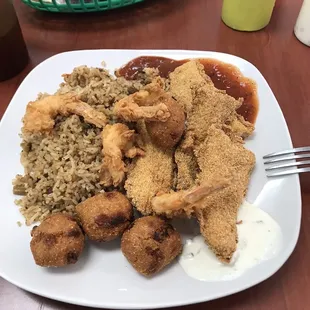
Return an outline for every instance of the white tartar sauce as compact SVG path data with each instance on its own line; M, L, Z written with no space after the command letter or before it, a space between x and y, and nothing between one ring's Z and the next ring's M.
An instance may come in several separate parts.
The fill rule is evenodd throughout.
M244 202L240 208L238 214L238 223L237 227L238 233L238 245L231 262L227 264L220 262L206 244L203 237L200 235L186 241L182 253L179 258L179 262L183 269L191 277L203 281L223 281L235 279L244 273L248 269L264 261L272 258L277 255L282 245L282 234L281 229L277 222L270 216L259 208L248 203Z

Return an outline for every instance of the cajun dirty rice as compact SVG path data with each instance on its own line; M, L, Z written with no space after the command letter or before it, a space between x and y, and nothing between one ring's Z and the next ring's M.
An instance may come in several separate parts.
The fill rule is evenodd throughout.
M24 175L18 175L13 182L15 194L23 196L16 202L25 218L27 225L40 221L50 214L59 212L72 213L77 204L103 190L103 186L99 184L99 174L102 161L102 150L101 129L84 121L82 117L72 115L68 117L57 116L52 134L35 133L26 135L22 134L22 145L21 161L24 167ZM110 75L107 70L100 68L90 68L83 65L74 69L72 73L63 75L64 81L57 92L59 94L74 92L81 100L86 102L98 111L104 112L108 117L115 102L128 95L142 88L142 86L150 82L157 73L154 69L146 69L139 79L134 81L128 81L121 77L116 78ZM39 97L46 96L40 93Z

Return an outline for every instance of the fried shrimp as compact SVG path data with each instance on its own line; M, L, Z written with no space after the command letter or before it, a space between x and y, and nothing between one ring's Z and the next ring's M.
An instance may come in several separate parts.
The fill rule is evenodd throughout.
M28 103L23 121L23 127L22 131L25 133L49 132L53 129L55 122L54 120L57 115L67 116L71 114L76 114L83 117L85 121L101 128L105 126L107 122L106 116L102 113L95 110L85 102L81 101L73 94L68 94L64 95L53 95Z
M157 146L163 149L169 149L174 147L181 138L185 129L185 114L181 105L171 97L171 95L164 91L162 79L157 78L151 83L145 86L144 89L138 92L124 98L117 103L114 108L114 114L118 117L126 121L133 121L144 120L146 125L147 130L153 143Z
M115 115L121 118L126 121L137 121L141 119L152 121L166 121L170 114L167 107L164 103L160 103L156 105L152 106L139 106L134 98L126 98L119 101L116 105L114 111ZM139 100L149 94L143 90L136 94L136 99L139 95Z
M137 92L124 98L117 102L114 108L114 114L118 117L126 121L135 122L142 119L146 121L156 121L165 122L171 115L168 108L166 104L167 100L167 96L166 92L162 89L162 82L160 79L156 79L156 81L146 86L144 89Z
M110 186L112 185L117 186L121 184L124 179L126 170L125 164L123 160L124 156L128 158L133 158L137 156L144 156L144 151L140 148L135 145L137 135L134 130L130 130L126 125L119 123L112 125L107 125L102 132L103 152L104 160L103 164L101 168L100 178L101 182L104 186Z
M228 186L231 181L227 178L215 178L215 177L211 179L198 186L196 186L189 190L183 190L175 192L160 194L156 196L152 199L151 203L153 210L156 214L163 214L170 217L175 216L181 213L185 213L188 217L189 216L196 211L196 210L205 206L204 202L204 198L210 195L215 192L220 190Z

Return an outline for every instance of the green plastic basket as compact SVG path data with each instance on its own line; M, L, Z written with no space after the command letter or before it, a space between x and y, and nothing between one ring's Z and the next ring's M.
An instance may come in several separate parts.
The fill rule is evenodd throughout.
M130 5L144 1L145 0L22 0L22 2L31 7L42 11L72 13L96 12L108 10L122 7Z

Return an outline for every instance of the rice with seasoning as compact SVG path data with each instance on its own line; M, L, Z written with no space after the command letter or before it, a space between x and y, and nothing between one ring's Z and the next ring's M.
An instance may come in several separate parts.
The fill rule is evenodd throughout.
M76 115L72 115L68 117L57 116L54 129L51 134L33 134L23 135L21 161L24 167L24 175L18 175L13 182L15 194L23 194L22 198L16 201L28 225L42 220L51 213L62 212L73 214L76 205L99 192L105 190L99 181L99 174L102 161L102 150L101 129L83 121L83 118ZM150 81L158 74L156 70L147 69L140 75L138 80L128 81L121 77L116 78L110 75L107 70L100 68L90 68L83 65L74 69L71 74L64 74L64 83L61 84L57 94L63 94L69 92L75 92L81 100L86 102L94 108L106 114L112 123L111 110L115 102L128 95L137 91ZM47 95L41 93L39 97Z

